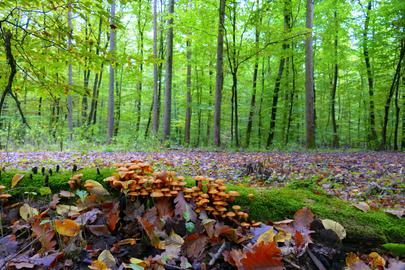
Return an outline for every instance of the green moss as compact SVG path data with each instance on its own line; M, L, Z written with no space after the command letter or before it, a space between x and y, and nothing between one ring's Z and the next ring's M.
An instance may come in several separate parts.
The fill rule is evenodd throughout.
M240 205L249 212L251 218L256 220L267 221L269 220L276 221L288 218L292 218L295 212L302 207L309 207L319 218L328 218L336 221L342 224L345 228L347 232L347 237L346 242L350 243L375 246L389 242L405 242L405 220L390 216L381 211L373 211L365 213L350 205L349 203L328 195L317 187L314 180L307 180L300 183L295 182L283 188L257 188L245 187L234 185L228 185L228 190L236 190L242 195L236 198L235 203ZM44 178L41 174L34 175L31 181L29 177L30 173L26 173L25 178L18 184L16 188L7 190L10 194L17 194L23 191L31 191L43 186ZM67 181L72 175L72 171L62 171L54 175L49 178L49 185L54 193L62 189L68 189ZM96 169L92 168L86 168L77 173L83 173L83 180L91 179L101 181L105 178L113 173L114 169L107 168L100 170L100 175L97 174ZM11 180L17 171L10 171L8 172L3 172L0 179L0 183L10 187ZM185 179L190 187L196 183L190 178ZM254 194L254 200L247 199L250 193Z
M32 172L20 172L13 170L2 172L0 179L0 183L8 187L5 192L15 195L27 191L35 191L40 187L44 186L45 177L41 173L35 174L30 173ZM53 175L48 177L49 186L53 192L57 192L61 190L69 189L68 181L71 176L75 174L79 173L83 174L82 181L86 180L91 179L101 182L105 178L111 175L114 171L114 169L108 168L100 169L100 176L97 172L95 168L86 168L80 170L75 173L71 171L63 170L58 173L53 173ZM19 182L15 188L11 189L11 181L13 177L16 173L20 173L25 174L24 178ZM32 180L30 175L32 174Z

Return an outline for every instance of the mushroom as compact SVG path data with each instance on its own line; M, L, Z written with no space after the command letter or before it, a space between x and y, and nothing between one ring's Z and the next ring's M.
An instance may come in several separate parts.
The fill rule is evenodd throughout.
M9 194L8 194L0 194L0 200L6 200L11 197L13 196Z
M157 190L153 192L149 195L153 198L159 198L164 196L164 195L161 191Z
M233 212L227 212L226 215L227 217L232 218L236 216L237 215Z
M4 190L6 187L4 185L0 185L0 192Z
M240 225L243 227L241 228L248 229L250 226L250 224L246 222L242 222Z
M252 221L252 227L258 227L263 223L259 222L256 222Z
M249 195L248 193L248 198L251 202L254 198L254 195L251 193Z
M240 211L241 207L238 205L234 205L233 204L232 209L237 212ZM244 212L240 212L238 213L242 213Z

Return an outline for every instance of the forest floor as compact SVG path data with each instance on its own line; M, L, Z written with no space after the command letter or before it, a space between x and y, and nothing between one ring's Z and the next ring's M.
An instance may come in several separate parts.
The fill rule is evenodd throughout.
M389 269L399 269L405 265L397 261L389 261L395 257L404 259L405 223L403 218L405 206L405 154L384 152L322 153L308 152L213 152L191 151L143 152L91 152L0 152L0 182L13 197L4 209L5 234L32 227L33 231L50 227L46 224L23 216L26 207L32 213L31 204L43 211L38 217L49 215L51 220L69 217L74 219L69 226L63 223L63 229L72 230L71 224L76 226L75 233L59 241L57 251L54 243L51 247L43 246L41 250L48 248L51 255L42 254L39 261L35 247L21 258L19 248L25 243L11 234L0 239L0 253L10 258L15 267L25 264L40 265L47 263L70 264L71 260L63 261L60 251L69 253L68 246L78 244L80 227L76 224L84 215L94 225L84 224L81 230L107 238L102 241L93 237L85 239L94 244L81 260L94 264L111 261L104 255L114 253L114 263L129 261L128 252L142 259L153 255L141 263L163 263L166 269L180 269L189 257L193 269L200 269L200 263L212 257L216 266L207 269L235 269L227 267L232 265L239 269L256 269L240 265L254 265L257 261L242 258L257 257L262 248L284 253L289 246L302 255L282 257L287 270L301 267L308 269L339 269L345 264L352 269L374 269L374 264L389 265ZM97 180L112 192L115 186L110 182L110 188L104 180L115 173L116 167L129 166L127 161L140 160L148 163L154 171L170 170L185 177L186 187L196 186L193 177L198 176L226 179L227 190L236 190L240 195L232 202L237 204L248 214L252 224L258 220L266 224L252 230L254 236L252 249L245 249L243 243L250 240L251 234L240 227L240 223L231 231L229 226L221 227L221 217L216 221L203 216L202 221L194 218L192 222L196 228L217 222L214 230L221 235L223 229L228 232L224 235L212 238L211 234L200 233L198 238L186 228L171 235L164 241L181 241L176 247L176 257L169 248L159 255L160 244L152 242L155 236L148 228L148 223L143 223L145 219L155 226L161 226L159 233L169 229L158 222L161 212L174 214L171 204L176 205L174 212L197 207L184 201L182 210L178 208L178 196L172 204L154 199L155 207L150 209L148 201L140 201L144 213L133 212L131 201L124 203L130 208L122 208L121 196L110 203L88 202L84 205L83 193L70 193L68 181L80 174L79 187L89 179ZM118 222L129 218L140 222L150 241L143 239L141 244L126 248L122 247L135 239L125 239L128 230L134 230L133 234L142 235L142 228L134 227ZM273 237L285 232L291 232L292 240L281 239L277 247L259 244L257 237ZM193 246L188 247L181 238L198 243L209 238L218 241L211 245L206 242L202 246L206 251L195 257ZM59 199L71 204L77 204L78 213L58 212ZM109 238L114 245L94 260L101 246ZM312 214L319 220L332 222L334 234L323 225L318 228ZM340 230L334 222L343 225L345 235L341 245L335 247L337 234L340 237ZM33 200L32 193L40 194L47 185L51 193ZM309 238L304 240L298 231L307 233L310 225L313 244ZM226 248L243 248L235 253L221 250L227 242ZM403 243L391 250L386 248L385 243ZM17 248L11 252L1 248L11 244ZM105 227L103 232L92 232L94 226ZM22 221L14 222L18 207ZM156 249L139 252L152 244ZM112 220L121 227L109 228ZM309 249L304 257L303 242ZM125 176L120 174L121 181L130 181ZM223 251L223 260L215 256ZM56 235L51 228L50 239ZM273 227L280 229L274 236ZM55 224L57 233L64 235ZM175 214L173 222L180 222ZM233 221L224 223L234 227ZM0 266L8 261L0 259ZM91 269L105 269L96 265ZM267 266L275 261L264 261ZM384 258L372 251L383 253ZM356 268L364 266L364 261L369 268ZM146 172L138 177L148 177ZM131 265L132 269L144 269ZM103 224L107 221L109 230ZM283 229L276 226L288 226ZM279 223L273 222L285 219ZM283 265L278 261L277 266Z
M169 151L165 152L23 152L0 152L1 166L6 169L13 169L26 170L35 167L49 169L59 164L62 168L70 170L75 164L80 168L96 167L103 168L111 167L115 164L133 160L142 160L149 163L158 170L175 170L179 175L192 176L201 175L207 177L226 179L229 183L258 187L281 187L292 182L300 181L320 188L329 194L354 203L361 208L372 208L395 209L400 212L392 212L398 215L403 215L405 204L405 153L376 152L330 153L314 153L294 152L290 153L278 152L216 152L194 151Z

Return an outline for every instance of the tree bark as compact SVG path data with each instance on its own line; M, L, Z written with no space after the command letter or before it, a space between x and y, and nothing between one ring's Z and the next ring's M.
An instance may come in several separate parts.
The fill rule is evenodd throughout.
M154 135L157 135L158 131L159 123L159 104L160 106L159 97L159 91L158 86L159 88L158 75L158 66L157 62L158 58L157 45L157 0L153 0L153 55L154 59L153 70L153 119L152 130Z
M370 140L372 144L376 144L377 136L375 125L374 99L374 80L372 72L372 69L370 61L368 46L368 31L369 27L370 15L372 7L372 1L370 0L368 3L367 8L363 34L363 51L364 59L367 71L368 82L369 92L369 112L370 134Z
M109 66L109 85L108 108L108 142L111 144L114 133L114 101L115 67L114 69L115 61L115 27L116 29L115 20L115 11L116 5L115 0L112 0L111 4L110 17L110 53L112 56L111 62Z
M69 139L72 140L73 132L73 99L71 93L72 88L73 84L72 71L72 64L70 59L68 67L68 95L67 99L68 107L68 121L69 135ZM69 28L68 37L68 52L71 48L72 44L72 36L73 32L72 23L72 5L70 1L68 4L68 30Z
M163 137L165 141L170 139L171 122L172 88L172 75L173 53L173 24L174 4L174 0L169 0L168 7L169 18L167 21L168 30L167 31L167 47L166 56L165 79L165 107L164 114L163 133Z
M334 70L332 86L331 95L331 111L332 133L333 131L332 147L339 147L339 140L336 121L335 101L336 95L337 86L338 78L338 26L337 15L337 11L336 8L334 12L335 26L334 48Z
M223 55L224 33L224 27L225 8L226 0L220 0L219 15L218 29L217 44L217 48L216 71L216 76L215 99L214 124L214 145L218 147L221 145L220 134L221 111L222 101L223 77Z
M399 80L401 73L401 64L405 54L405 39L401 39L401 46L399 58L395 73L391 85L388 96L387 97L384 110L384 116L382 132L382 138L380 146L380 150L385 150L387 147L386 143L387 135L387 130L390 106L390 105L395 88L396 84L399 84Z
M307 0L306 7L306 26L309 30L306 40L305 45L305 66L306 78L305 82L306 96L306 148L315 148L315 118L314 95L314 85L313 48L313 36L312 31L313 27L314 7L314 0Z
M191 126L192 108L191 109L192 104L191 85L191 74L192 70L191 61L191 44L190 40L187 40L186 43L187 50L186 54L187 64L187 73L186 84L187 90L186 103L186 107L185 128L185 144L188 145L190 144L190 130Z

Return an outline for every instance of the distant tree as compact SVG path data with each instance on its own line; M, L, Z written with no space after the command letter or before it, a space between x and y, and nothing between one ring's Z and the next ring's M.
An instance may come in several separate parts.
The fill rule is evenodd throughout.
M116 5L115 0L112 0L111 4L110 15L110 52L112 56L111 62L109 66L109 84L108 107L108 141L111 142L114 134L114 97L115 75L115 57L114 59L115 51L115 33L116 29L115 20L115 13Z
M315 127L314 88L314 76L313 69L314 71L313 62L313 35L312 31L313 27L314 7L314 0L307 0L306 7L306 27L308 28L309 32L306 39L305 46L305 69L306 75L305 79L306 99L305 103L306 105L306 144L307 148L315 148Z

